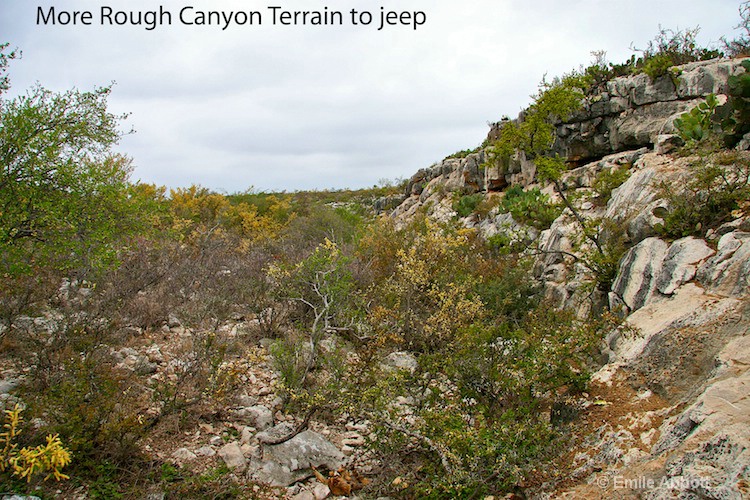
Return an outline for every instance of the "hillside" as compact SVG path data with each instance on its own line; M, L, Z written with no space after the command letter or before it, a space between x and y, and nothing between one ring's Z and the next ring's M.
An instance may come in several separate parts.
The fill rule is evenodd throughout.
M7 419L0 437L0 494L54 498L488 498L747 498L750 494L750 151L750 60L721 58L690 45L688 63L663 50L622 66L600 63L542 84L531 106L518 117L493 124L483 145L420 170L401 186L388 185L361 191L221 194L196 186L173 190L129 181L130 159L112 152L119 118L106 111L110 88L54 94L39 87L20 99L2 100L0 231L0 405ZM1 51L3 71L13 57Z
M573 159L573 167L561 175L559 184L578 214L566 209L542 228L545 215L538 205L561 200L552 183L538 180L535 163L519 151L505 165L487 160L494 153L490 147L459 158L448 158L410 178L407 197L390 215L402 222L421 212L442 222L458 216L464 227L476 229L484 238L507 249L520 249L534 257L534 275L543 285L548 305L575 310L580 317L604 308L623 318L624 323L607 334L600 359L605 363L593 375L586 395L565 403L587 437L563 459L567 468L555 497L595 498L634 497L662 498L677 494L699 497L744 498L748 493L748 398L747 385L750 225L746 208L716 221L713 227L688 227L684 235L664 229L682 196L687 203L707 203L706 196L719 197L718 192L700 192L695 185L705 166L725 166L733 189L747 186L749 156L745 152L685 150L674 126L674 119L698 105L710 93L726 99L729 76L744 73L739 61L697 62L680 67L677 86L665 77L652 83L645 74L608 81L606 91L588 98L580 110L567 120L557 122L553 151ZM615 276L601 283L601 270L590 264L593 243L587 240L578 217L594 224L601 243L614 240L619 247ZM515 194L514 185L538 194L527 207L514 212L514 205L502 203ZM488 143L497 138L506 122L493 125ZM471 214L460 213L464 199L476 206Z

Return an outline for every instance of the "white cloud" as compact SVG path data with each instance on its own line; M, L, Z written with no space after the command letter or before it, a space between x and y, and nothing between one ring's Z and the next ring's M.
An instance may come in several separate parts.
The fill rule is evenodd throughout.
M405 177L450 153L481 143L487 131L486 123L518 112L529 100L543 74L557 75L589 62L591 50L607 50L610 60L621 61L630 56L630 43L643 47L656 33L659 25L671 28L702 27L700 40L703 44L733 33L739 2L725 0L653 1L570 0L565 1L476 0L467 5L445 0L358 2L353 0L256 2L223 1L220 9L265 10L266 5L280 5L291 10L328 6L330 10L371 9L424 10L429 22L415 31L409 27L390 27L380 31L373 27L233 26L223 32L220 27L164 26L148 32L143 27L35 26L36 4L23 0L1 0L0 33L24 51L23 60L14 62L10 70L15 93L37 81L57 91L75 86L83 90L118 81L110 102L113 112L132 112L129 122L138 132L123 139L120 149L134 157L137 178L175 187L197 183L231 192L253 187L269 190L367 186L384 177ZM44 5L64 9L97 11L101 3L88 0L59 0ZM219 2L167 0L161 4L174 13L186 4L198 9L217 10ZM155 2L112 0L107 4L121 10L147 10L159 5Z

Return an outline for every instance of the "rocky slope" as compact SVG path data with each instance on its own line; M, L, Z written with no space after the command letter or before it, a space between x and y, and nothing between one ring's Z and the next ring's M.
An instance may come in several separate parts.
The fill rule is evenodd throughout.
M609 221L628 249L619 262L616 278L607 290L592 289L592 274L575 256L585 250L576 218L567 208L544 232L516 222L511 215L494 209L482 217L474 214L461 220L465 226L477 228L486 238L499 234L534 248L536 274L554 305L576 309L579 314L606 307L625 318L624 325L609 334L602 349L602 366L593 377L590 396L576 403L589 432L581 445L567 456L568 478L536 489L537 498L750 498L750 284L750 217L747 211L700 238L688 237L671 241L657 236L656 228L668 207L664 189L678 192L690 179L695 158L670 156L676 142L672 121L711 92L725 100L727 78L741 70L737 61L717 60L681 66L675 81L667 75L651 82L645 74L611 80L600 94L590 99L568 122L558 124L554 150L572 160L573 166L561 180L568 197L576 200L579 214L589 220ZM505 170L488 161L489 151L481 150L462 158L449 158L411 177L404 201L390 215L403 222L421 211L437 221L458 217L452 206L457 196L478 192L490 197L509 186L539 187L554 199L559 198L551 187L538 183L534 164L519 151ZM601 206L592 187L598 174L627 168L629 178L614 190L606 206ZM503 122L493 125L488 140L496 139ZM736 161L748 162L747 155Z

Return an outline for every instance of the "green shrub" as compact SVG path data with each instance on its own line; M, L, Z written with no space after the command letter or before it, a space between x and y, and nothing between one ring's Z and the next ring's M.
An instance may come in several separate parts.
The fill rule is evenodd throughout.
M709 229L714 229L724 223L732 220L747 207L750 197L750 153L730 151L710 154L692 166L692 174L684 189L676 189L665 184L661 184L661 194L668 202L669 207L663 215L663 223L656 226L657 231L663 236L676 239L692 235L703 237Z
M270 347L270 354L271 353L274 367L279 374L283 387L288 396L303 387L308 372L311 359L311 354L309 348L309 344L305 343L303 339L295 339L288 337L275 341Z
M169 498L204 499L209 498L215 500L228 500L238 498L259 498L252 491L251 485L243 484L243 481L234 476L229 468L223 464L202 474L198 474L187 470L178 469L170 464L165 464L162 468L162 483L169 494ZM168 474L164 474L166 469Z
M538 305L541 294L540 284L533 277L531 270L532 262L526 259L510 256L499 259L495 258L490 260L478 269L483 279L476 284L474 289L480 298L488 315L499 320L517 323Z
M459 159L464 158L470 155L478 152L481 148L481 146L479 146L472 149L467 149L458 151L452 154L447 156L445 159L453 159L451 158Z
M670 73L670 68L691 62L712 59L722 56L721 52L717 50L699 46L697 42L697 36L700 31L699 27L682 30L665 29L660 27L659 32L655 38L647 44L646 49L640 51L642 55L635 63L635 70L644 72L651 78L652 82L661 76L668 74L672 75L676 87L676 74Z
M508 158L518 150L523 151L530 157L548 152L554 142L555 122L561 120L566 120L581 107L585 89L589 87L592 80L585 75L575 71L551 82L544 80L540 83L538 93L533 96L534 102L525 110L522 122L507 121L500 131L500 135L493 145L490 151L490 161L507 162Z
M693 142L698 142L709 136L713 131L714 127L712 122L718 105L718 100L715 94L709 94L704 101L700 103L689 111L683 114L678 118L674 120L674 124L680 136L686 143Z
M129 159L110 150L119 140L118 122L123 118L107 112L107 100L111 90L108 86L91 92L68 91L60 95L38 86L12 100L0 99L0 157L4 160L0 173L0 272L4 275L34 274L37 269L47 266L89 278L92 270L111 267L117 261L116 244L124 234L132 233L141 222L128 198L128 178L132 169Z
M591 53L594 58L591 65L582 70L589 87L585 91L587 96L593 95L606 89L606 83L615 78L633 73L635 65L636 59L635 55L623 63L619 64L615 64L607 61L606 55L606 51L592 51Z
M668 74L670 68L672 68L675 64L671 55L664 53L659 53L647 59L643 66L643 72L650 77L651 81L653 82L660 77Z
M487 238L487 245L490 250L501 255L507 255L521 250L514 244L514 240L510 236L501 232Z
M457 192L454 196L453 206L453 210L456 211L459 217L467 217L473 213L483 199L483 195L481 193L459 196Z
M498 320L497 324L478 322L465 328L451 344L438 352L419 356L419 369L412 375L403 372L398 381L390 380L377 382L363 399L375 412L370 415L378 435L374 450L386 465L378 493L421 498L467 498L509 492L531 472L555 456L565 437L565 429L551 425L548 415L558 389L564 386L571 392L583 390L588 380L587 370L599 333L589 325L576 320L571 314L542 305L512 321ZM410 419L412 424L406 425L399 421L397 410L388 410L395 394L415 400Z
M623 223L616 223L610 219L595 219L587 221L586 231L596 235L595 239L599 242L599 246L583 252L580 259L581 263L592 272L596 289L604 293L609 292L619 269L619 263L627 248L627 232Z
M500 196L496 193L487 193L477 205L474 211L479 217L481 219L488 217L492 210L499 206L500 202Z
M725 134L725 142L727 146L734 147L750 130L750 59L746 59L741 63L745 71L738 75L733 75L728 79L729 93L728 105L731 109L732 114L724 120L722 124Z
M605 206L611 198L613 190L620 186L629 178L631 174L629 169L629 165L624 165L619 167L603 170L597 175L592 187L597 194L596 203L601 206Z
M505 192L505 196L501 202L500 207L501 212L509 212L516 221L533 226L539 229L548 229L552 223L562 212L562 208L559 204L552 203L548 195L544 194L537 188L533 188L525 192L520 186L515 185L508 188Z
M92 474L94 478L89 484L89 497L95 500L120 499L124 497L119 482L117 467L113 464L107 461L101 461L92 468Z

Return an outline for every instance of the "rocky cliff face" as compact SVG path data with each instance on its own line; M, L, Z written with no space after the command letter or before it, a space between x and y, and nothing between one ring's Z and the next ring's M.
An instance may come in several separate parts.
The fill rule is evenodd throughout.
M617 78L607 83L605 89L583 101L583 106L568 121L558 123L553 152L565 157L572 163L584 165L616 153L653 147L660 142L660 136L667 136L674 133L673 120L696 105L702 98L711 93L721 96L727 93L727 78L744 71L737 60L713 60L688 64L677 68L676 75L665 75L652 82L646 74ZM428 168L421 169L410 178L406 191L407 203L395 212L395 216L408 212L415 204L436 201L432 196L435 191L460 191L464 192L499 191L510 185L528 186L536 182L536 166L519 151L506 167L486 163L488 152L481 150L462 158L448 158ZM487 138L489 143L497 139L500 130L506 122L502 121L493 124Z
M583 162L612 153L655 144L658 135L672 133L674 129L672 122L678 116L696 105L700 99L711 93L719 95L727 93L727 78L742 70L735 61L714 60L688 64L679 68L676 77L665 75L652 82L646 74L618 78L608 82L602 92L586 100L582 109L569 121L558 125L554 151L576 162Z
M567 486L549 485L536 493L539 498L750 498L750 301L750 217L747 211L700 238L690 236L672 241L659 237L656 230L669 206L664 192L679 192L692 177L691 158L670 157L668 134L673 133L673 119L693 107L708 93L726 94L728 77L742 70L737 61L717 60L681 66L675 79L668 75L651 82L646 74L612 80L598 95L586 99L583 108L567 122L558 124L554 150L579 166L567 172L561 182L569 199L575 199L579 215L608 226L627 248L618 265L616 276L605 291L592 286L592 273L577 257L588 248L575 216L568 208L544 231L523 225L496 208L482 218L474 214L460 221L487 237L502 234L510 241L522 241L535 260L535 271L552 305L576 309L581 314L606 307L625 318L624 325L609 334L602 349L602 367L594 376L589 400L578 402L590 432L585 444L572 452ZM390 214L397 220L406 220L421 210L438 221L457 217L452 207L453 194L500 191L511 185L536 186L555 199L553 188L538 183L534 164L519 151L506 169L486 164L488 151L479 151L461 159L449 158L412 176L404 202ZM598 202L593 183L602 172L628 170L629 178L614 190L605 206ZM491 127L489 140L496 138L502 122ZM749 162L746 155L736 161Z

